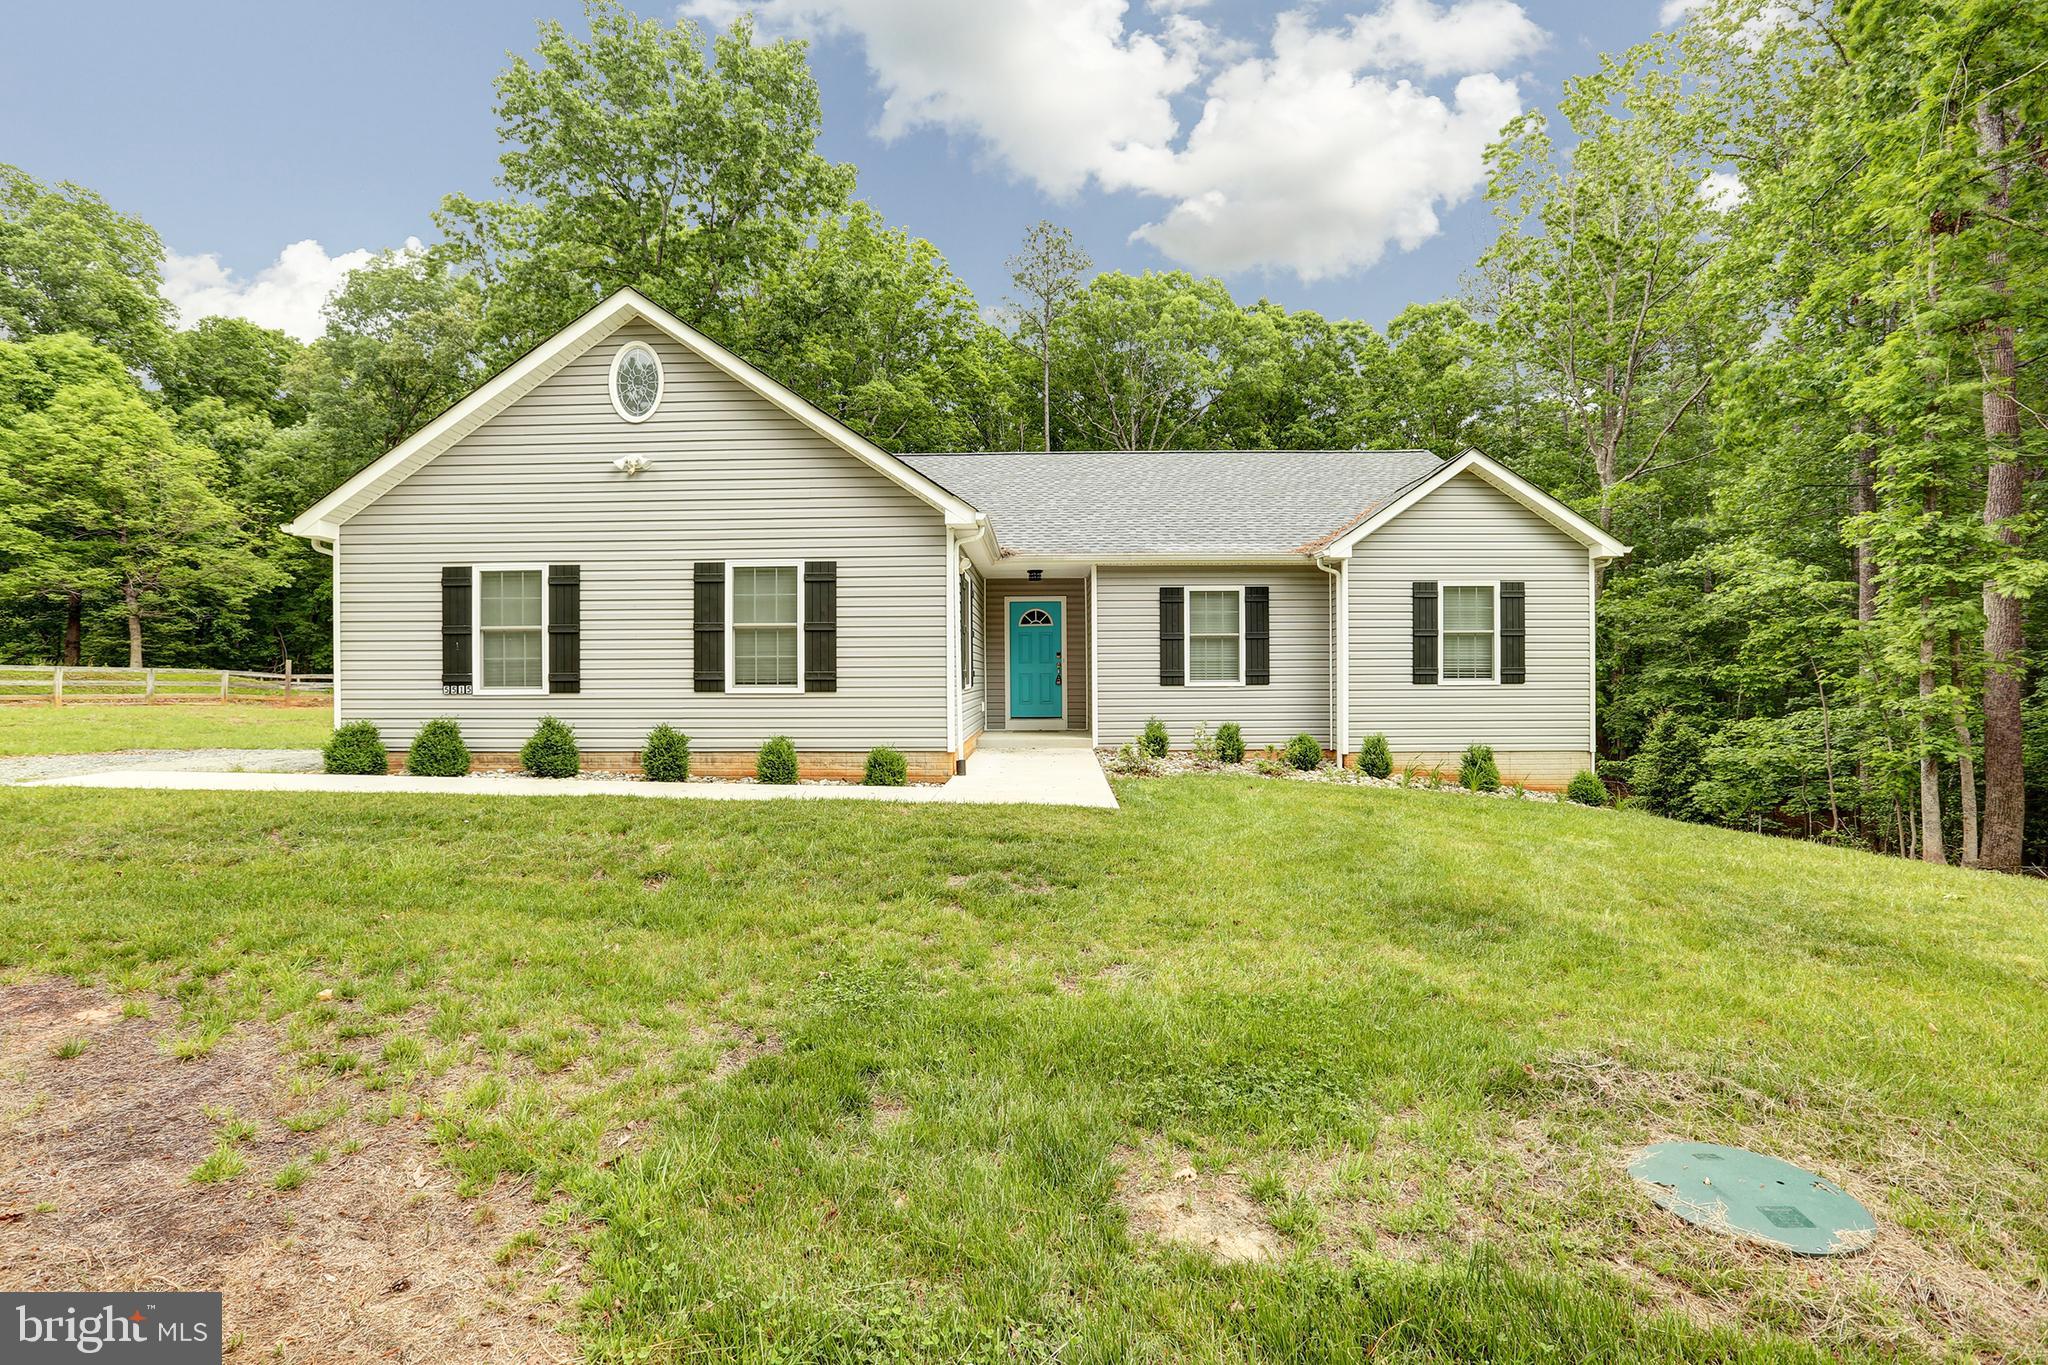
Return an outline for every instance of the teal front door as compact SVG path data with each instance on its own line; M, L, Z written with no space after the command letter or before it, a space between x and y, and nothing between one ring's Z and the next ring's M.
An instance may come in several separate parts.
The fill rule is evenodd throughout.
M1030 600L1015 599L1008 601L1009 717L1022 728L1057 728L1064 716L1063 623L1063 599Z

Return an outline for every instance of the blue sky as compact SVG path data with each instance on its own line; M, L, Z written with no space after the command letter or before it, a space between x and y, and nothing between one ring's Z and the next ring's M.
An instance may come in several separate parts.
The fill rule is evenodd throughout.
M768 31L808 36L825 107L824 152L858 167L860 193L890 220L934 241L986 304L1000 304L1008 287L1004 261L1027 226L1043 216L1071 226L1102 268L1185 268L1224 276L1234 294L1383 323L1407 304L1448 295L1494 234L1479 188L1478 151L1501 117L1554 103L1563 79L1659 27L1661 0L1356 0L1333 4L1190 0L684 0L679 10L713 22L755 7ZM0 49L0 156L45 179L74 179L157 226L171 254L170 292L190 316L225 310L308 333L325 290L360 253L432 236L431 211L445 192L489 193L497 152L490 83L510 52L530 50L537 13L579 22L579 6L455 0L320 7L271 3L160 4L94 4L86 36L77 6L18 7Z

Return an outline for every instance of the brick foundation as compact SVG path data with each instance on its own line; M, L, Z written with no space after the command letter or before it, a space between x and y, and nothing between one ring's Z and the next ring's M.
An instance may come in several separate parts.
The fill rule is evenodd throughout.
M866 751L798 751L799 780L861 781L865 775ZM756 756L752 751L700 751L691 751L690 775L726 779L754 777ZM910 783L938 785L954 777L955 755L944 751L912 751L904 753ZM582 772L641 773L639 751L583 751L579 757ZM519 771L523 764L517 751L472 751L473 771ZM391 773L403 772L405 752L392 751L388 759Z

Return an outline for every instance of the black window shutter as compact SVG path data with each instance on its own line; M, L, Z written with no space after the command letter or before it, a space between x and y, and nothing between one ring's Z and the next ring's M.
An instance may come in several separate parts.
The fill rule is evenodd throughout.
M1438 587L1435 581L1417 581L1412 584L1412 683L1433 685L1438 682Z
M957 630L960 654L958 663L959 683L961 687L972 687L972 583L969 575L963 573L958 575L957 592L957 605L958 615Z
M1248 685L1270 685L1270 589L1265 586L1247 586L1244 591L1245 619L1244 623L1245 681Z
M1164 686L1182 686L1185 682L1185 636L1184 631L1185 589L1179 585L1159 589L1159 683Z
M836 692L836 561L815 561L804 564L804 594L803 627L805 636L804 687L805 692Z
M724 642L725 636L725 583L726 567L723 561L696 562L694 573L694 690L698 692L723 692L725 688Z
M1506 684L1522 684L1526 682L1526 663L1525 590L1522 582L1502 582L1499 592L1501 667L1501 683Z
M470 687L473 682L472 639L472 571L470 567L443 567L441 579L442 603L442 683L444 687Z
M547 686L550 694L580 693L580 565L550 565L547 570L548 622Z

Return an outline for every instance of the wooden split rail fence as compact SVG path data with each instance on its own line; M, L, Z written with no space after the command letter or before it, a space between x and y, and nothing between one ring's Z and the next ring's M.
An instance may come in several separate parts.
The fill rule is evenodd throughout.
M130 700L229 700L233 698L289 698L297 695L332 693L332 675L295 673L288 664L283 672L186 668L103 668L99 667L0 665L0 700L97 701Z

